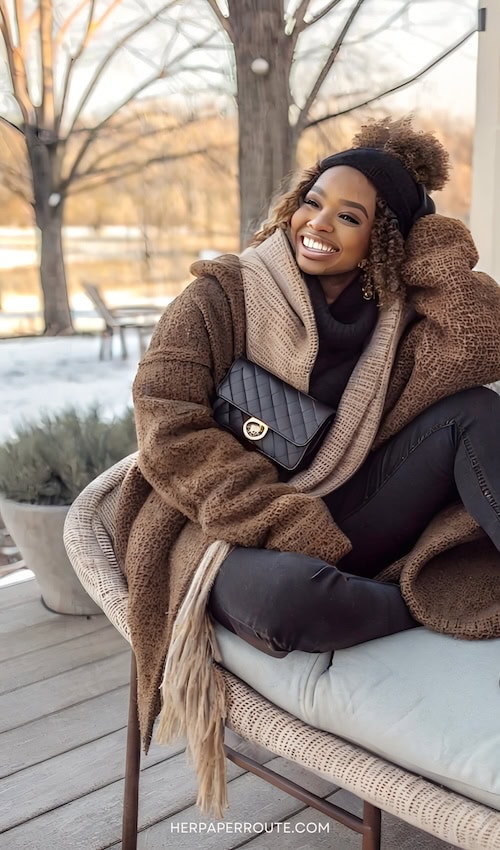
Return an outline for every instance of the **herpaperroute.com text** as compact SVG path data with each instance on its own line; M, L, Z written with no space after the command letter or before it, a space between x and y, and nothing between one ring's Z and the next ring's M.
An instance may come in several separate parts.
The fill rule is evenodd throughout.
M298 822L293 823L285 822L268 823L256 822L219 821L215 823L193 822L170 823L170 830L171 834L214 834L221 833L244 834L259 834L263 832L288 834L297 833L315 834L320 833L330 833L330 823Z

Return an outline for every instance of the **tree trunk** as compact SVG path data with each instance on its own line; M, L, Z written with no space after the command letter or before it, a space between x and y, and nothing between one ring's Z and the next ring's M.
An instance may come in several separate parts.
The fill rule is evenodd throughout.
M25 136L31 168L34 197L34 206L36 223L40 231L40 279L44 305L45 334L50 335L68 334L73 332L67 289L62 241L62 232L64 200L59 194L60 176L58 172L58 157L57 140L44 130L40 131L35 127L25 126Z
M67 289L62 241L63 204L59 203L55 208L49 207L44 212L40 229L40 279L44 303L45 334L50 335L61 335L73 332Z
M236 64L238 90L239 140L240 232L241 246L245 247L249 238L266 215L270 201L284 177L294 165L296 145L289 124L289 108L291 101L289 78L293 54L293 40L284 33L283 0L230 0L229 4ZM258 75L251 67L255 59L265 59L269 66L267 73Z

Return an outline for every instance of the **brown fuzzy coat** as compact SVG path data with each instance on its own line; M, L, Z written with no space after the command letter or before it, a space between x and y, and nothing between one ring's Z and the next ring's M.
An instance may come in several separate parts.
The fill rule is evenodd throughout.
M129 583L129 623L138 664L140 724L146 747L159 709L159 686L173 623L197 567L209 543L220 539L236 545L302 552L334 564L351 548L348 540L336 526L322 500L278 481L274 465L257 453L249 452L231 435L216 427L210 411L215 388L235 358L246 353L246 316L239 258L230 254L214 263L197 264L198 278L169 307L159 323L133 385L140 457L122 486L117 522L116 547ZM400 342L385 401L385 412L374 445L382 443L434 401L453 392L500 378L500 288L486 275L470 271L478 257L469 234L463 224L436 215L419 220L407 241L403 277L409 301L417 315ZM402 589L414 614L430 627L468 637L487 637L500 635L500 559L488 540L466 545L484 535L462 508L454 506L435 519L404 562L393 566L392 575L401 575ZM445 551L459 544L449 560Z

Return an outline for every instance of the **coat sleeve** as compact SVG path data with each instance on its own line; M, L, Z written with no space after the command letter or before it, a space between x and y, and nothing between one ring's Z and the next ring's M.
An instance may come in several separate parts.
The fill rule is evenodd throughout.
M402 279L405 285L407 300L416 313L416 319L401 343L388 394L390 408L384 420L376 445L397 431L424 409L441 398L467 388L491 382L500 378L500 287L486 274L473 271L478 255L470 233L462 222L439 215L430 215L419 220L412 229L405 246L405 258L402 268Z
M234 436L217 426L211 413L216 384L234 360L233 323L227 299L218 281L203 279L194 283L170 305L156 329L147 353L140 364L133 388L139 455L138 461L142 474L163 500L200 526L211 540L222 539L234 545L301 552L334 563L351 549L350 543L334 523L322 499L298 493L293 487L279 481L275 466L260 454L245 449Z

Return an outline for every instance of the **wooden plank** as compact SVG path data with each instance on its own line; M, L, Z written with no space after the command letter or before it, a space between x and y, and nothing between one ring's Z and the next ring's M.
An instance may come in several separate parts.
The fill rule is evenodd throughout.
M130 653L126 651L92 664L87 664L37 683L28 685L0 696L0 732L15 728L21 725L111 690L127 683L129 679Z
M3 610L0 619L0 634L7 634L27 625L32 625L44 622L52 622L56 620L59 615L55 614L44 607L40 599L32 599L17 605L7 608Z
M40 598L40 590L37 582L33 579L28 579L17 583L0 588L0 611L13 605L17 605L31 600Z
M51 647L33 651L18 658L10 659L0 663L0 695L26 685L35 683L80 666L82 664L94 662L116 654L121 651L129 651L129 646L125 639L110 625L103 624L104 628L86 635L70 639Z
M29 848L57 850L100 850L120 840L121 827L123 780L113 783L101 789L33 819L0 835L0 849L5 850L25 850ZM188 764L185 754L181 753L144 771L142 775L139 815L142 827L168 815L173 815L187 806L194 805L196 796L196 781L192 767ZM242 770L229 763L228 772L230 778L240 775Z
M92 741L126 726L128 703L128 687L124 686L64 710L39 719L4 733L0 737L0 778L31 766Z
M72 619L77 619L77 615L71 615L59 614L48 610L43 604L40 599L34 599L4 609L1 614L0 619L0 634L8 634L25 627L41 623L55 623L59 618L72 616ZM102 621L105 619L103 614L95 614L91 618ZM79 615L78 618L86 619L85 615Z
M108 735L0 780L0 832L18 825L55 808L106 786L123 778L125 762L126 728ZM180 740L168 746L153 744L148 755L141 758L143 770L183 752L184 742Z
M0 639L0 662L7 659L19 657L25 653L51 646L74 637L102 629L108 622L104 616L86 617L63 615L55 615L56 619L36 624L27 623L15 631Z

